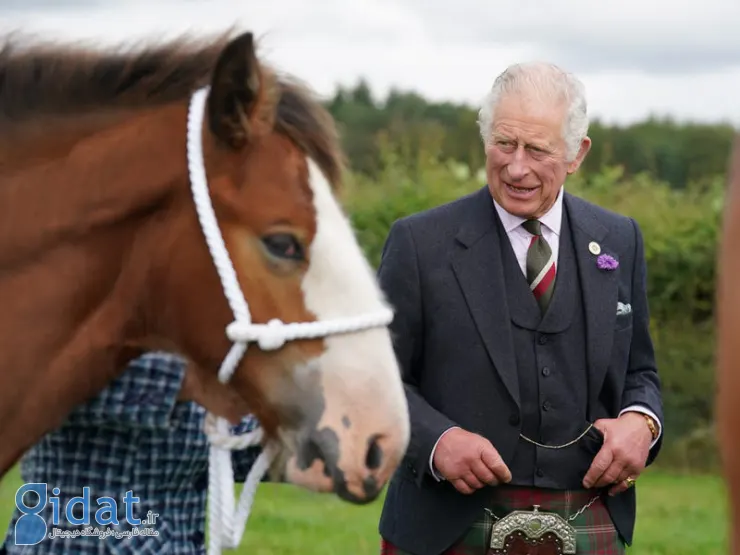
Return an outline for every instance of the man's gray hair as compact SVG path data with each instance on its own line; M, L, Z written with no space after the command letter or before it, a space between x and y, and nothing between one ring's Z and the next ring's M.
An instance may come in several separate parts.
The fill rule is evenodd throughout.
M577 154L582 140L587 136L589 124L585 94L585 87L577 77L552 64L541 62L530 62L510 66L497 77L490 91L484 99L479 114L478 123L484 144L490 141L495 110L500 99L507 94L517 94L532 99L536 98L545 102L565 102L567 107L566 116L562 133L567 146L567 156L569 161L573 160Z

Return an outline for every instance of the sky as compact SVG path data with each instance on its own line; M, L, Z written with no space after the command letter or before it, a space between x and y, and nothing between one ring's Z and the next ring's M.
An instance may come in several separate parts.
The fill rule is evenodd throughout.
M187 32L198 35L215 33L231 27L256 33L262 56L277 68L303 79L321 95L331 96L339 84L351 86L363 77L380 100L393 88L420 93L431 100L461 102L477 106L498 74L511 63L534 60L550 61L576 74L585 83L591 117L610 123L630 123L651 116L670 116L681 121L730 122L740 128L740 0L394 0L0 0L0 31L24 30L43 37L81 39L93 44L127 43L144 38L168 38Z

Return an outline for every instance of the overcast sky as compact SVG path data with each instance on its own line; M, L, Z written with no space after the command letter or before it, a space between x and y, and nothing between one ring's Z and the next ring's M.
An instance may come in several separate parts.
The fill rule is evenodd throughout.
M728 120L740 127L740 0L554 0L91 0L0 0L0 30L21 29L57 36L117 42L152 36L161 38L185 32L212 33L236 24L239 30L252 30L260 39L262 54L280 69L298 75L325 96L332 93L338 83L351 85L364 76L380 96L391 87L417 91L432 99L477 103L490 87L496 75L510 63L536 59L555 62L578 74L586 85L591 115L613 122L630 122L654 114L704 121Z

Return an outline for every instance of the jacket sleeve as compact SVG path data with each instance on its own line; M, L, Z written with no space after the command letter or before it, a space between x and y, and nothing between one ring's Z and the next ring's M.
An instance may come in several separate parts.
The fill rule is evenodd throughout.
M165 429L169 427L186 368L185 361L176 356L165 353L147 353L129 363L125 371L108 385L97 397L75 409L69 416L69 423L82 426L105 426L122 429L131 428L154 429Z
M432 476L429 464L430 454L440 436L448 429L457 424L431 406L419 392L420 373L424 347L424 326L423 303L419 266L412 232L406 220L399 220L392 225L383 250L378 275L381 288L396 313L390 327L396 355L399 363L410 413L411 435L406 457L418 485L425 476Z
M660 383L652 340L650 334L650 318L647 295L647 271L642 234L637 223L631 219L635 236L635 250L632 283L633 333L629 362L622 399L622 409L638 406L645 408L648 413L657 417L661 430L663 429L663 409ZM663 433L651 448L647 463L651 465L662 445Z

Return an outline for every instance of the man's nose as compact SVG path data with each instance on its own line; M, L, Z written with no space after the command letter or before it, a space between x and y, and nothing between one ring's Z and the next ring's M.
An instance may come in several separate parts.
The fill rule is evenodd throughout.
M516 181L520 181L524 179L530 171L527 154L521 146L513 153L512 158L507 167L507 171L512 180Z

